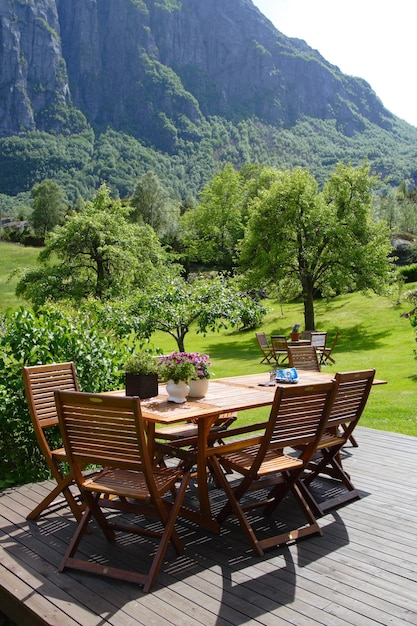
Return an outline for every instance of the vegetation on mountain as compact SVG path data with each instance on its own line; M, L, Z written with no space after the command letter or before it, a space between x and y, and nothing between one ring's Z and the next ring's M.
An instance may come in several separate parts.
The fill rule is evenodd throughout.
M303 42L286 37L274 28L248 0L160 2L152 0L113 0L108 11L102 2L89 6L79 0L40 0L36 3L4 3L0 9L4 26L17 43L9 55L0 45L0 93L3 97L5 112L0 122L0 192L12 199L4 204L18 206L17 194L27 192L44 179L55 179L74 206L80 197L91 200L101 184L106 183L114 197L131 197L141 177L152 170L173 202L192 204L205 184L228 162L238 169L247 163L259 163L276 168L307 167L322 186L338 162L358 166L367 155L373 172L389 178L391 186L405 181L408 188L417 186L416 152L417 130L389 113L365 81L346 76Z

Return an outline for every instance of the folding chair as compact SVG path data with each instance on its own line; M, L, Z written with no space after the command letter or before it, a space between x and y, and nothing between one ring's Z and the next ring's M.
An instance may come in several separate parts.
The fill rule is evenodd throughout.
M265 333L256 333L256 337L257 341L262 353L263 357L260 363L266 363L270 364L272 363L276 363L276 359L275 357L273 348L269 344Z
M337 362L335 360L331 355L337 343L339 336L339 332L337 332L335 336L331 345L332 346L325 346L323 351L321 354L320 362L323 366L324 365L329 361L334 364Z
M322 361L327 339L327 332L311 331L311 345L315 347L317 352L319 363L323 362Z
M285 335L271 335L271 340L272 348L274 352L275 358L277 365L283 365L288 364L288 346L287 339Z
M315 347L311 345L305 345L301 346L288 346L289 363L290 367L294 367L302 370L313 371L320 371L320 367L317 352Z
M314 386L301 386L277 387L268 422L262 434L212 448L208 451L209 465L217 482L224 490L228 500L216 518L220 524L232 513L236 515L253 551L260 556L264 555L264 550L312 534L323 534L299 487L298 482L317 446L327 421L335 385L334 381ZM261 540L257 536L244 511L261 506L265 506L265 513L270 513L284 498L291 490L308 524ZM253 500L246 503L241 502L247 491L269 489L268 498L261 500ZM230 483L223 470L236 472L243 477L235 487ZM286 447L298 447L293 456L286 453Z
M335 380L337 385L335 398L326 428L317 445L318 461L314 457L308 467L309 472L303 477L302 484L307 488L319 474L327 474L338 480L345 486L346 490L330 496L323 502L319 503L310 489L305 494L316 515L321 517L328 510L341 504L360 498L360 494L352 483L349 476L342 466L340 455L341 450L351 436L362 414L369 396L375 373L375 369L342 373L336 373Z
M61 464L68 461L64 447L51 450L46 433L49 428L58 428L58 419L55 406L54 389L78 390L77 377L73 361L65 363L23 367L22 371L25 391L30 415L36 438L50 470L57 483L56 487L27 515L26 519L35 520L44 511L62 494L65 498L64 506L68 504L77 521L81 519L83 506L77 503L69 487L73 482L73 476L71 472L64 475Z
M182 544L175 530L174 525L181 507L190 476L176 469L154 466L150 453L140 406L140 399L136 397L120 397L107 394L93 394L57 390L55 394L58 417L70 466L87 506L59 568L61 572L69 568L136 583L144 586L144 591L149 591L155 581L170 540L179 555L182 551ZM94 517L107 539L113 543L116 530L157 539L158 546L147 574L115 567L103 562L105 557L93 561L74 557L92 516ZM154 519L149 527L119 523L113 513L109 519L107 509L160 519L162 531L156 530ZM89 464L103 467L101 471L89 477L83 474L82 469ZM166 498L166 494L171 494L171 501ZM176 483L180 481L180 486L176 490Z

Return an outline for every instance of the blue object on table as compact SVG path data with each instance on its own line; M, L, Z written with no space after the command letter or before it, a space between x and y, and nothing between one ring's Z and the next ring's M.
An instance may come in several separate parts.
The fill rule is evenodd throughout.
M280 383L293 384L297 384L299 379L298 374L296 368L288 368L286 369L281 369L277 371L276 377L276 381Z

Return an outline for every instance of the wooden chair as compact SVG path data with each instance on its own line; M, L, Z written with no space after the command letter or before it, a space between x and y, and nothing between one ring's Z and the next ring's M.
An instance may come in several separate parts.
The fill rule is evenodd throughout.
M75 517L79 522L84 507L77 503L69 487L73 482L73 476L71 472L64 474L61 464L68 461L64 447L52 450L48 442L47 431L52 428L58 428L58 418L55 405L54 389L78 390L78 384L76 372L73 362L55 364L23 367L22 371L25 391L30 415L37 441L52 474L57 484L55 488L27 515L26 519L35 520L55 501L58 496L63 495L66 501Z
M335 359L331 356L334 349L337 343L339 336L339 332L337 332L335 336L331 345L329 346L325 346L322 353L321 354L320 358L320 362L323 366L324 365L329 361L334 364L336 363Z
M308 506L298 485L299 480L317 446L327 421L335 385L335 381L314 386L299 386L277 387L267 426L261 434L213 448L208 452L210 467L218 484L224 489L228 500L216 518L220 524L232 513L236 514L242 528L254 552L260 556L264 555L264 550L305 536L322 532ZM265 506L265 512L269 513L282 501L290 490L293 494L308 524L264 539L258 539L244 511L261 506ZM269 492L268 498L243 504L241 500L246 493L267 488ZM230 484L223 468L230 472L235 471L243 477L235 487ZM294 455L286 454L285 448L301 446Z
M327 332L311 331L311 345L314 346L317 352L319 363L323 362L322 361L327 339Z
M272 347L277 365L288 365L288 345L286 336L282 335L271 335L271 341Z
M288 348L289 362L290 367L294 367L302 370L315 371L320 371L320 366L316 349L313 345L304 345L302 346L291 346Z
M70 467L87 506L58 570L74 569L144 585L144 591L149 591L155 581L170 541L179 555L182 551L182 544L175 530L174 525L181 507L189 480L189 473L182 474L178 469L156 467L150 455L139 398L57 390L55 396L58 416ZM92 515L108 540L115 541L115 531L156 538L158 542L157 549L146 574L111 566L104 562L105 557L91 561L74 557L81 541ZM154 519L151 527L125 524L124 518L120 523L113 513L109 519L107 509L157 518L162 525L162 531L156 530ZM83 474L82 469L87 465L102 466L102 470L90 477ZM175 484L180 481L178 491ZM170 501L166 497L167 493L171 496Z
M310 331L305 330L300 333L300 339L305 341L307 340L311 342L311 331Z
M316 515L321 516L328 510L341 504L360 498L360 494L356 489L342 466L340 455L340 451L350 438L362 414L369 396L375 373L375 369L342 373L336 373L335 378L337 387L334 401L326 428L317 446L318 460L314 458L309 466L309 472L303 479L302 483L307 488L319 474L328 474L342 483L347 490L330 496L323 502L319 503L310 489L306 495ZM335 494L334 488L331 493Z
M262 353L263 357L260 363L267 363L269 364L276 363L276 359L275 357L273 348L270 346L265 333L261 332L262 333L256 333L256 337L259 346Z

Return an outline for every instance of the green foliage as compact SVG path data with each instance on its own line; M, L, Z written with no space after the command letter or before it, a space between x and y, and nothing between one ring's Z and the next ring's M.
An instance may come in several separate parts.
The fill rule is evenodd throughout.
M78 197L91 198L101 183L106 182L114 195L123 198L133 194L138 179L149 170L153 170L169 193L171 200L194 198L224 163L232 163L236 169L248 163L256 163L280 169L300 167L309 169L321 187L339 162L360 166L364 154L368 154L372 171L389 178L389 185L398 185L405 179L408 186L416 186L414 166L417 131L401 120L391 120L389 128L385 129L364 121L364 132L347 136L334 120L300 119L290 128L274 126L250 117L234 123L218 116L197 116L197 122L192 126L180 116L178 120L171 120L166 129L162 118L158 129L150 128L155 134L155 141L148 137L146 145L131 134L108 129L96 136L82 118L78 119L74 115L70 122L73 126L71 134L55 135L36 131L17 136L0 139L0 191L9 196L31 189L34 184L46 178L53 178L62 186L70 200L75 203ZM150 63L148 78L153 90L161 89L160 79L180 92L178 97L194 109L196 105L180 81L169 75L161 77L159 70ZM159 131L171 147L163 150L156 148Z
M237 243L243 237L244 229L244 223L242 198L243 193L241 180L239 174L229 163L201 190L199 207L185 213L181 220L182 241L188 259L224 269L232 269L234 262Z
M49 232L56 226L62 224L67 207L65 195L60 186L53 180L46 179L40 183L35 184L32 189L33 205L33 210L31 218L31 222L34 230L37 235L45 236Z
M192 325L196 325L197 332L204 335L210 330L219 330L227 327L240 328L255 327L260 321L266 311L263 305L241 291L236 281L227 280L219 276L210 280L202 278L191 281L186 281L179 277L166 281L148 293L143 293L134 298L132 306L132 319L137 319L137 326L136 330L142 337L149 337L158 330L168 334L175 339L179 351L184 353L184 338L190 330Z
M126 373L149 375L158 373L157 362L156 358L148 352L142 351L141 352L137 352L130 355L124 364L123 368Z
M152 171L147 171L140 179L130 200L130 205L135 209L132 213L132 218L140 223L149 224L156 232L160 238L166 238L175 233L177 229L179 216L179 206L175 207L174 203L169 198L169 196L156 174Z
M398 270L398 274L403 278L405 283L413 282L417 282L417 263L415 263L404 267L400 267Z
M21 308L15 312L6 314L0 319L0 370L2 374L0 381L0 474L3 486L47 477L47 469L34 436L23 388L21 368L26 365L44 364L71 360L75 362L81 390L97 392L121 387L120 371L127 354L124 345L106 330L102 330L98 319L80 312L46 307L36 313ZM61 445L58 432L52 444Z
M381 291L387 283L390 275L390 264L387 258L391 248L384 223L375 224L371 218L371 189L374 182L367 163L358 168L340 164L328 180L322 192L318 192L318 183L310 172L298 168L288 171L282 171L269 189L255 200L242 247L241 261L251 284L277 286L282 297L303 296L305 324L307 330L315 329L314 310L314 296L316 292L328 297L355 289Z
M158 273L164 270L166 257L152 228L130 224L127 218L131 210L129 207L123 207L120 200L112 200L107 187L103 184L92 202L87 202L79 212L69 216L64 226L49 234L44 248L39 255L39 260L43 265L42 269L29 271L22 277L17 286L17 294L31 300L34 305L39 305L48 300L58 300L66 298L78 301L91 296L99 299L117 297L129 292L133 285L143 288L150 285ZM55 262L48 266L51 259Z

